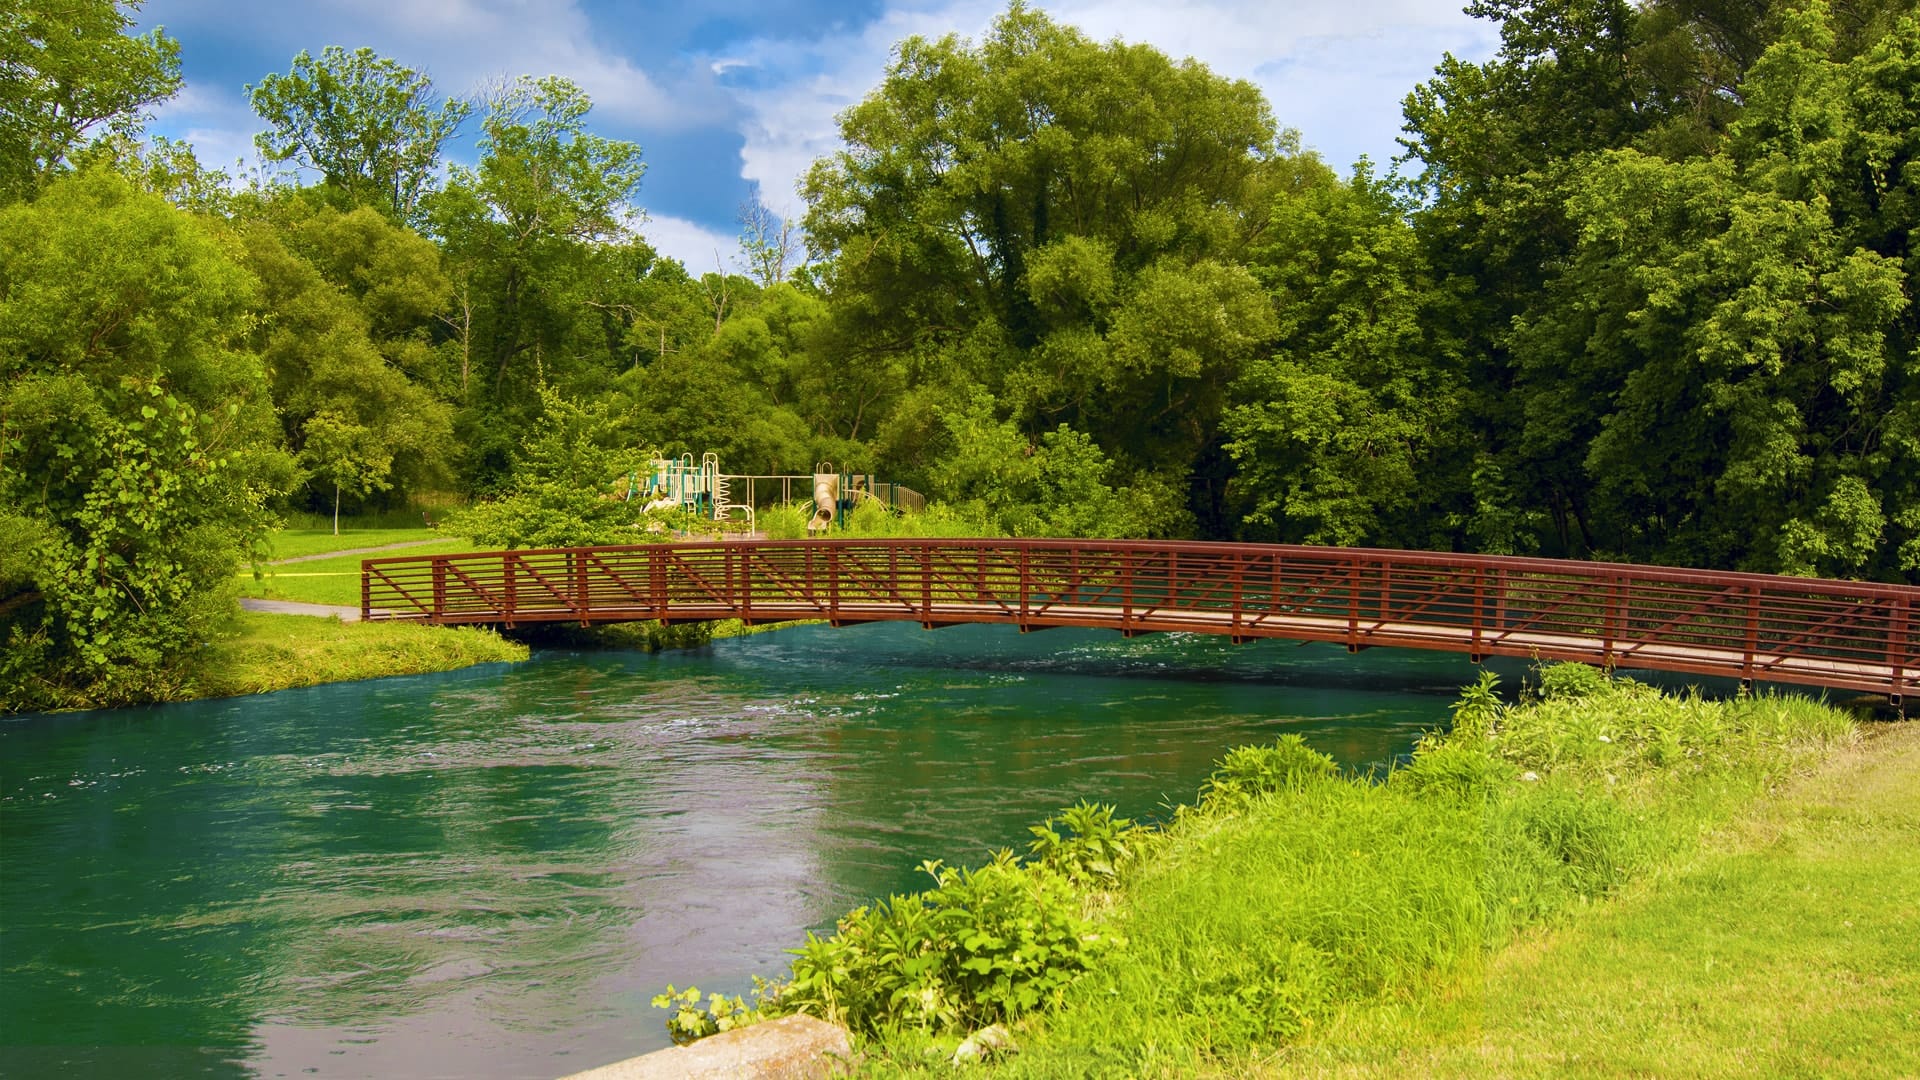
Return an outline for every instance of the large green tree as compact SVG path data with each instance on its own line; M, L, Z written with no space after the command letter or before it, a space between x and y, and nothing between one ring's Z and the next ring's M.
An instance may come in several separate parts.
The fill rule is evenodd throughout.
M567 79L520 78L496 94L485 117L477 167L454 166L449 184L430 201L428 219L432 233L441 240L458 294L465 298L463 333L470 372L469 403L488 413L502 409L524 418L538 412L537 389L546 382L567 386L580 379L600 390L613 375L629 366L623 332L610 326L607 317L633 267L631 259L608 255L606 249L627 244L639 212L633 203L644 169L638 145L593 134L585 126L591 99Z
M184 678L186 659L228 609L233 569L262 541L269 518L263 507L289 480L262 365L247 343L257 283L237 260L238 244L221 226L183 213L110 172L93 171L54 181L36 201L0 210L0 531L12 544L0 566L0 708L117 703L163 693Z
M952 448L938 416L982 387L1033 442L1062 422L1093 435L1125 473L1163 472L1182 484L1217 439L1224 387L1273 327L1263 292L1237 259L1265 215L1249 213L1288 172L1266 104L1255 88L1143 46L1097 42L1016 2L980 43L912 37L900 44L880 88L841 117L847 149L818 162L806 181L808 239L825 262L817 274L832 300L834 350L851 374L889 392L867 408L885 417L886 443L897 447ZM911 476L917 462L889 462Z
M320 173L325 187L347 205L375 205L402 219L410 218L438 175L442 147L470 114L472 106L461 100L439 100L427 75L363 48L349 52L338 46L327 46L318 58L300 51L287 74L270 74L246 89L254 110L272 127L256 136L257 146L270 161L291 161Z
M129 136L138 131L147 108L171 96L180 86L178 43L156 30L143 35L128 35L139 0L11 0L0 8L0 203L27 196L49 177L62 171L76 152L101 130Z
M1568 203L1579 236L1565 273L1549 286L1539 310L1516 322L1517 395L1527 404L1521 444L1531 456L1578 462L1589 490L1589 529L1597 547L1634 558L1827 575L1910 576L1920 571L1920 368L1913 317L1916 96L1920 96L1920 21L1909 16L1864 54L1845 61L1827 4L1810 0L1784 16L1782 32L1745 73L1742 113L1710 156L1675 161L1628 149L1595 158Z
M1319 543L1365 543L1447 547L1468 538L1481 550L1510 550L1522 542L1493 517L1477 515L1468 522L1477 535L1461 535L1462 515L1472 514L1472 468L1476 450L1465 427L1465 373L1457 342L1446 333L1448 297L1437 288L1401 203L1363 167L1345 184L1326 173L1305 189L1276 198L1270 224L1253 254L1253 271L1271 291L1279 322L1273 354L1247 363L1224 426L1238 471L1233 483L1246 510L1246 535Z

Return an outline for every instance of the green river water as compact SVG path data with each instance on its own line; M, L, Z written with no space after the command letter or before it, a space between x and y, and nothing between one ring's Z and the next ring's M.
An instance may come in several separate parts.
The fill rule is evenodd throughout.
M1385 762L1436 725L1473 668L1458 656L1167 636L1124 640L1111 633L874 625L843 630L806 626L667 654L542 652L529 662L200 703L0 720L0 1075L75 1077L136 1075L553 1077L667 1045L660 1014L647 1001L668 982L734 991L784 969L785 950L869 897L919 887L914 868L925 857L974 864L991 848L1023 844L1030 824L1083 797L1139 815L1188 799L1224 749L1294 731L1351 766Z

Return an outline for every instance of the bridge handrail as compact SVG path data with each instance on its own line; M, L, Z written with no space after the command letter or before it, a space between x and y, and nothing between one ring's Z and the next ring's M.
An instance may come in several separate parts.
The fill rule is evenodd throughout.
M1629 564L1383 549L1134 540L839 538L783 541L705 541L376 558L363 561L363 617L453 622L814 617L835 621L1006 622L1028 629L1057 625L1107 626L1127 633L1175 630L1344 642L1351 648L1392 644L1491 655L1538 656L1903 694L1919 679L1920 587Z

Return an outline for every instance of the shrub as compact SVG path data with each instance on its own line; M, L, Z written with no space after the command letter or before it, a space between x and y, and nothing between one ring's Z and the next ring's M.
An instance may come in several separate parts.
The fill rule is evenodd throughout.
M1338 776L1338 766L1330 756L1311 749L1300 735L1290 734L1279 738L1274 745L1266 747L1238 747L1229 751L1201 787L1200 801L1203 808L1243 803L1255 796L1283 791Z
M1081 899L1066 876L1048 866L1022 863L1006 850L977 870L950 869L932 861L922 866L937 882L934 889L859 908L841 919L832 938L809 935L792 966L792 978L771 996L781 1012L807 1012L868 1033L900 1027L942 1031L967 1030L1018 1017L1052 1003L1112 942L1081 914Z
M1115 807L1083 801L1029 830L1037 837L1028 848L1035 862L1064 874L1071 881L1082 887L1108 888L1116 884L1153 835L1151 831L1136 825L1129 819L1115 816Z

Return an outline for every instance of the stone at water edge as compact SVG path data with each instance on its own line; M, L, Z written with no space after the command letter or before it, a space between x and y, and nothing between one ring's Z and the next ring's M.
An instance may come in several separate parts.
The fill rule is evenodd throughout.
M818 1080L849 1073L853 1059L847 1029L809 1016L795 1014L710 1036L686 1046L674 1047L570 1075L562 1080Z

